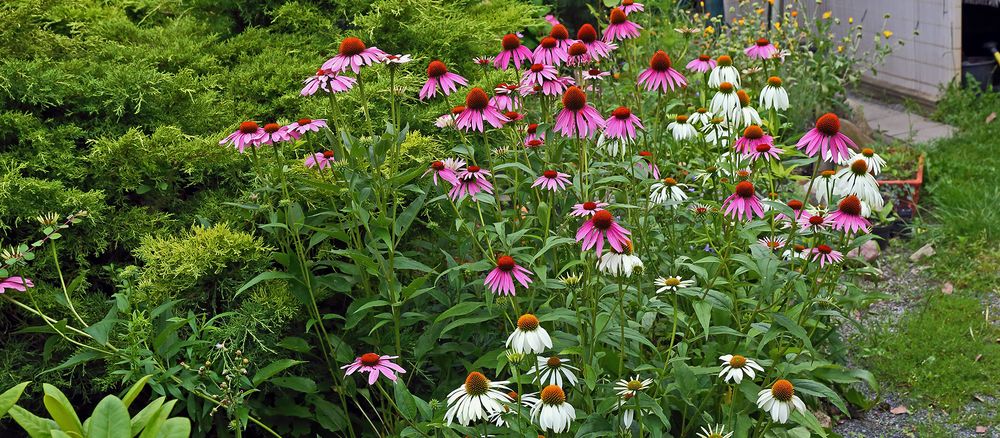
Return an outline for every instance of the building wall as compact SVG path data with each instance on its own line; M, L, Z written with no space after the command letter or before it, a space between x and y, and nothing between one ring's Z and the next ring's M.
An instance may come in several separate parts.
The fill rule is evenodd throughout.
M961 16L962 0L826 0L825 4L835 15L845 21L849 17L859 20L863 17L866 36L861 44L871 47L873 32L880 28L883 17L886 13L891 14L886 27L894 33L889 40L902 40L906 45L893 44L894 49L881 66L876 67L877 75L868 74L863 78L865 82L925 100L938 101L942 87L961 75Z

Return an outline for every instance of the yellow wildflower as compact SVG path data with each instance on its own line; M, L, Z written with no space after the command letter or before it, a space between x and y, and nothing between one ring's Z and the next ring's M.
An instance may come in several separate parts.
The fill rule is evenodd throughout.
M831 11L827 11L823 13L822 16L823 19L827 19L831 18L832 14L832 12Z
M888 30L886 30L882 32L882 33L885 38L890 38L893 34L893 32Z

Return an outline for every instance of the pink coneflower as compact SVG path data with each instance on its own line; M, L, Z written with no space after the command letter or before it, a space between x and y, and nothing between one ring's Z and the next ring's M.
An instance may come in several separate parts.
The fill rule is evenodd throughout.
M508 111L504 113L504 115L508 120L508 122L514 122L518 121L523 120L525 116L522 114L515 111Z
M302 118L288 125L287 128L289 131L296 132L301 135L310 132L319 132L321 128L326 127L327 123L325 119L316 119Z
M758 239L758 244L772 251L780 249L784 247L786 243L785 238L780 236L769 236L762 238Z
M502 111L514 111L521 107L518 95L516 93L519 89L518 84L506 83L500 83L494 89L495 95L490 98L490 104Z
M496 266L486 277L484 283L493 293L503 295L512 296L516 295L514 279L527 289L532 281L529 275L532 273L527 269L518 265L514 259L508 255L502 255L496 259Z
M376 47L372 47L368 48L361 40L355 37L348 37L343 39L340 45L338 54L324 63L322 69L334 72L340 72L345 71L349 68L356 74L360 73L360 67L380 63L387 54Z
M609 42L630 39L639 37L641 26L628 20L626 15L620 8L613 8L610 13L609 18L609 25L604 31L604 41Z
M849 233L861 232L868 233L871 225L869 221L862 216L862 206L861 201L857 196L852 194L845 197L838 203L838 210L829 215L829 219L832 223L833 229Z
M576 241L582 241L582 250L585 252L596 245L596 253L598 257L602 254L605 237L614 250L620 253L624 251L628 244L628 239L626 236L631 234L631 232L617 224L612 215L608 210L599 210L594 213L591 218L583 223L576 233Z
M752 220L754 216L764 217L764 210L759 197L755 192L753 184L748 181L741 181L736 185L734 193L724 201L723 206L726 215L738 220Z
M793 210L794 215L794 219L789 219L785 214L780 213L775 216L775 221L780 222L785 222L784 227L788 228L791 224L791 222L797 222L802 216L805 212L802 201L794 199L789 201L785 204Z
M570 37L568 30L565 25L558 23L554 23L551 29L549 36L555 39L557 43L557 47L567 49L575 42Z
M570 175L552 170L545 170L542 175L537 178L532 185L532 188L540 186L543 189L547 189L554 192L565 189L567 184L570 184L569 177Z
M587 103L587 95L577 86L572 86L567 89L562 98L563 108L557 116L554 130L567 137L591 138L604 124L604 120L598 111Z
M604 134L610 138L634 140L637 135L637 129L640 130L644 129L640 119L631 112L629 108L622 106L614 110L609 118L605 120L605 129Z
M604 209L609 204L605 202L593 202L589 201L583 203L575 204L572 209L570 215L576 217L584 217L591 216Z
M493 193L493 187L488 178L491 172L474 165L469 167L457 174L458 184L453 186L449 191L449 195L454 202L466 195L473 196L480 192Z
M532 147L530 143L535 140L542 141L542 138L538 136L537 131L539 124L529 124L526 129L527 133L524 142L524 146ZM535 147L539 146L542 144L540 143L534 146Z
M817 232L824 229L830 228L833 224L833 223L830 217L825 215L819 211L812 213L806 211L798 218L798 222L804 233L807 231Z
M329 150L326 151L314 153L305 159L304 164L307 168L310 168L318 166L321 170L331 166L334 161L334 152Z
M810 252L813 256L811 261L819 261L821 268L828 264L838 263L843 260L843 254L840 252L833 249L827 245L819 245L816 247L812 248Z
M625 15L628 15L634 12L644 12L644 5L640 3L637 3L633 0L622 0L620 8Z
M832 161L842 164L851 157L849 148L857 148L854 142L840 131L840 120L835 114L827 113L818 118L814 128L807 132L795 146L799 149L803 149L810 158L820 154L824 160Z
M24 292L29 288L33 288L34 286L33 282L29 279L17 276L12 277L7 277L0 281L0 294L3 294L8 289Z
M227 143L232 143L235 148L242 154L246 146L258 146L265 134L264 130L255 122L251 121L246 121L241 123L238 129L218 143L223 146Z
M641 166L645 167L647 175L652 175L653 179L660 179L660 174L658 166L655 163L655 157L651 152L643 150L638 153L639 157L642 159L643 163L636 163L636 166Z
M608 57L612 51L617 47L607 43L598 39L596 30L591 24L586 23L578 29L577 36L578 40L583 43L587 50L587 54L591 59L596 60Z
M568 55L567 48L559 46L558 41L553 37L549 36L543 38L534 51L532 57L532 62L557 66L567 61Z
M754 45L747 47L744 51L745 54L752 59L756 59L763 60L770 59L776 55L778 51L776 47L766 38L759 38Z
M742 137L736 140L734 147L736 151L746 156L752 155L758 145L764 144L773 145L773 137L764 133L761 127L757 125L750 125L744 129Z
M544 18L546 21L552 25L559 25L560 23L558 20L558 18L551 14L547 14Z
M454 186L459 184L458 178L455 170L448 168L443 161L433 161L430 165L428 169L424 172L423 176L430 174L432 175L433 182L435 186L438 185L438 180L439 178L446 181Z
M497 108L490 104L489 98L482 88L474 87L467 93L465 109L458 116L456 123L457 128L467 131L472 130L484 132L484 121L488 123L495 128L501 128L508 120Z
M530 61L532 57L532 52L526 47L522 45L519 37L514 34L507 34L501 39L502 50L496 57L493 63L495 68L503 70L507 69L512 59L516 68L521 69L522 61Z
M374 384L380 375L383 375L391 381L395 382L398 377L395 373L406 373L406 371L398 365L390 361L399 357L397 356L379 355L375 353L367 353L358 357L350 364L341 367L341 369L346 369L345 376L351 375L356 372L369 373L368 382L369 385Z
M422 100L434 97L440 86L442 93L446 96L457 90L457 85L468 85L467 80L463 77L449 71L444 63L437 60L430 62L427 68L427 74L428 78L419 93L419 99Z
M546 95L559 95L562 91L561 82L559 81L558 72L556 68L550 65L536 63L531 65L529 69L522 76L520 88L522 95L526 95L525 89L532 89L536 86L542 87L542 93Z
M697 58L689 62L685 67L690 71L698 73L707 73L717 66L717 62L708 55L702 54Z
M260 144L265 144L269 145L275 143L285 142L297 139L302 135L296 131L291 131L287 126L283 126L276 123L267 123L263 128L264 134L260 139Z
M672 91L676 87L686 87L686 81L685 77L672 68L672 64L668 55L663 51L659 49L652 57L649 64L651 66L638 75L638 84L644 84L646 91L659 90L665 93L668 89Z
M780 159L780 155L785 152L781 148L777 148L770 144L764 143L757 145L749 155L751 161L754 162L761 159L768 161L772 160L779 161Z
M582 76L584 80L602 80L606 77L612 76L609 71L603 71L599 69L593 68L592 69L584 70L582 72Z
M346 76L340 76L328 70L321 69L317 71L316 75L307 78L302 82L305 84L304 88L300 91L300 95L305 96L310 96L314 94L320 89L328 93L337 93L349 91L356 82L356 79Z
M567 51L568 55L567 64L569 66L581 66L589 64L594 59L588 54L589 50L586 45L582 42L577 41L572 44Z

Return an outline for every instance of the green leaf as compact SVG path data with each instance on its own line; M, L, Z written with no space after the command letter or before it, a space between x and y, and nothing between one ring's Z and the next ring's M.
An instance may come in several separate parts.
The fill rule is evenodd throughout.
M17 403L24 390L32 382L23 382L7 390L0 395L0 418L3 418L9 409Z
M234 293L234 298L251 287L263 281L280 279L291 280L295 280L295 276L286 272L268 271L260 274L250 280Z
M83 363L102 357L101 353L91 350L86 350L72 356L60 365L42 372L39 375L72 367L79 364Z
M826 398L843 413L849 414L846 404L838 394L830 388L821 383L810 380L792 379L791 381L796 390L806 394Z
M171 401L164 403L162 407L152 415L152 419L142 431L140 438L158 438L160 430L161 430L169 417L170 413L177 401L172 399Z
M282 359L271 363L257 372L252 379L253 386L259 386L261 383L275 375L295 365L304 363L306 362L290 359Z
M304 393L315 393L317 390L316 382L311 379L303 377L294 377L280 377L271 379L270 382L274 385Z
M126 408L129 408L134 400L135 400L145 387L149 380L151 379L152 375L146 375L139 379L126 393L123 397L122 400Z
M396 404L401 414L406 418L410 420L414 420L417 413L417 407L413 396L407 389L404 382L400 378L394 385L394 396Z
M134 437L140 433L149 423L159 411L167 399L164 397L159 397L151 402L130 419L130 436Z
M57 388L47 383L43 383L43 391L44 393L43 402L52 419L56 422L63 431L76 433L82 435L83 431L81 422L71 403L65 395Z
M190 436L191 430L191 424L189 419L185 418L170 418L164 422L157 436L159 438L186 438Z
M480 301L464 301L466 302L461 302L441 313L434 321L435 324L451 317L460 316L467 314L475 310L485 307L484 303Z
M18 406L14 406L9 409L9 414L28 435L31 438L51 438L50 430L58 429L58 425L52 420L42 418L35 415L29 411Z
M804 328L784 315L779 313L773 313L772 317L776 323L787 329L791 334L802 341L808 350L814 350L811 342Z
M341 407L328 401L316 396L311 396L310 401L314 405L316 414L316 420L321 427L331 432L339 432L345 430L347 427L348 418Z
M110 395L100 401L94 410L93 414L89 420L87 435L88 438L131 438L130 433L131 429L129 413L122 400L114 396Z
M698 301L693 303L693 307L697 317L705 333L706 337L708 336L710 326L712 305L706 301Z

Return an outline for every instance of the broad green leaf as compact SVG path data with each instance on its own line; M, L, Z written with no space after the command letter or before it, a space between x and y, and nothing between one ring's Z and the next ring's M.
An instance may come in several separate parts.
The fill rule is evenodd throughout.
M293 275L285 272L272 271L268 271L257 275L257 276L250 280L239 289L235 293L234 297L239 295L251 287L263 281L279 279L290 280L294 280L297 278Z
M164 422L157 436L159 438L186 438L190 436L191 430L191 424L189 419L185 418L170 418Z
M151 379L152 375L146 375L139 379L126 393L123 397L122 400L126 408L129 408L134 400L135 400L145 387L149 380Z
M807 349L812 350L814 349L810 340L804 328L803 328L794 321L782 314L778 313L773 313L772 317L776 323L787 329L791 334L802 341L805 345Z
M394 394L395 402L401 414L406 418L410 420L414 420L417 413L417 409L414 397L407 389L404 382L400 378L394 385Z
M140 433L149 423L159 411L167 399L164 397L159 397L151 402L130 419L130 436L134 437Z
M295 365L304 363L306 362L290 359L282 359L271 363L257 372L254 376L252 380L254 387L258 386L263 382L273 376Z
M293 376L291 377L284 377L272 378L269 382L275 385L304 393L315 393L317 390L316 382L311 379L303 377L297 377Z
M31 438L51 438L50 431L59 427L54 421L39 417L30 412L25 409L15 405L9 409L9 414L18 424Z
M76 433L82 435L83 431L81 422L71 403L65 395L57 388L47 383L43 383L43 402L52 419L56 422L63 431Z
M475 310L485 307L484 303L480 301L464 301L466 302L461 302L453 306L439 315L434 321L435 324L448 318L452 317L465 315Z
M176 399L171 401L164 403L162 407L152 415L151 419L143 430L139 438L158 438L160 430L161 430L169 417L171 411L176 403Z
M89 420L87 435L88 438L131 438L130 434L131 430L130 417L127 409L121 399L111 395L102 399L95 408L93 414Z
M17 402L25 389L32 382L23 382L7 390L0 395L0 418L3 418L6 414Z
M698 301L693 303L693 307L697 317L705 333L706 337L708 336L710 326L712 305L706 301Z

